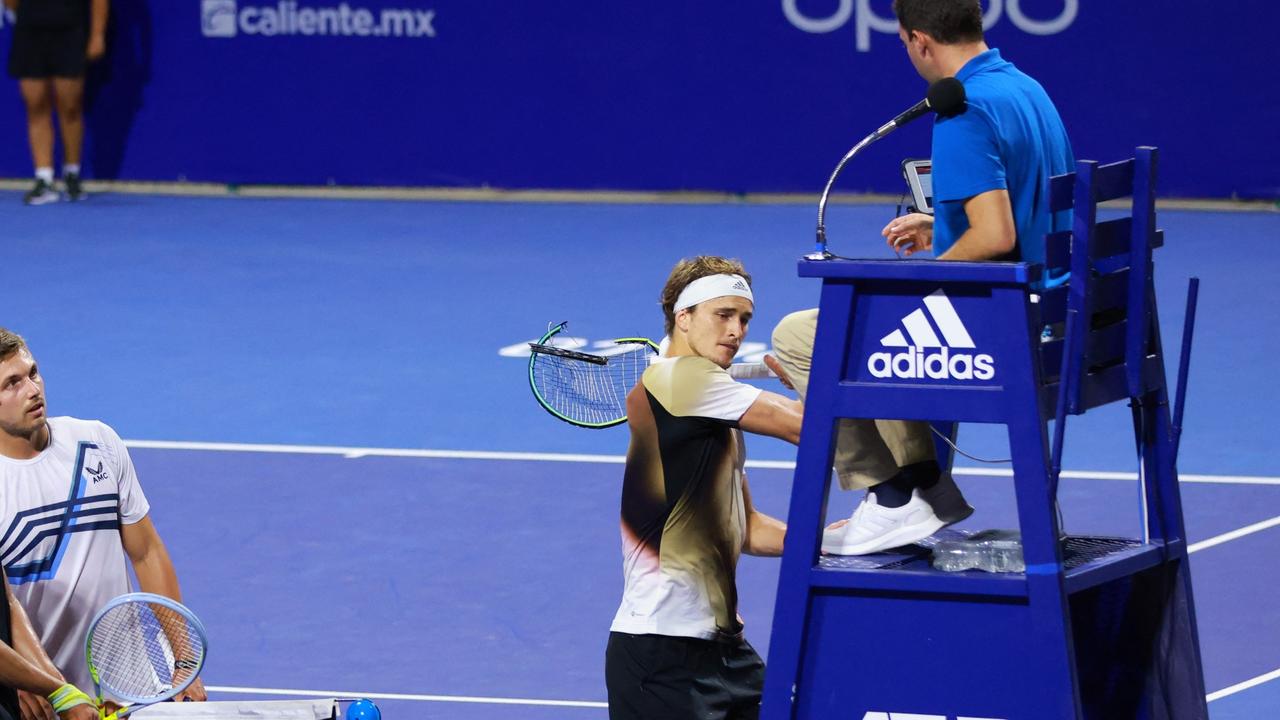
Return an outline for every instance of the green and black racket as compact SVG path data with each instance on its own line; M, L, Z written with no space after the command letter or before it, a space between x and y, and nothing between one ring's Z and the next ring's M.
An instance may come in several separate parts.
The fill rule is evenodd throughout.
M652 360L658 356L658 345L646 338L620 338L613 341L615 345L597 354L580 352L555 345L552 339L564 330L568 323L562 322L554 326L536 342L530 343L529 382L535 397L542 407L558 419L580 427L597 429L615 426L627 421L626 396L634 387Z
M536 342L530 343L529 382L534 395L540 405L558 419L580 427L598 429L616 426L627 420L626 396L635 386L651 362L659 357L659 345L645 337L630 337L614 339L614 345L590 354L554 344L554 338L566 329L567 321L555 325ZM736 363L729 368L730 375L737 379L753 379L775 377L764 364L758 363Z

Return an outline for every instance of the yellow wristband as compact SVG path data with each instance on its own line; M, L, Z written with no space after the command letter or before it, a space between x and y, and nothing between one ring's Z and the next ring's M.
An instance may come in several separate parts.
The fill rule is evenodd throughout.
M72 707L84 704L92 704L92 700L88 696L73 685L68 683L63 685L48 696L48 698L53 707L54 711L59 714Z

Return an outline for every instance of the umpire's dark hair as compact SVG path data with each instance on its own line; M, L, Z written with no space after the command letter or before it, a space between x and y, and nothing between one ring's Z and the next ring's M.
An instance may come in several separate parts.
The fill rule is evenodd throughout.
M7 359L9 356L27 347L25 340L20 336L0 326L0 361Z
M914 31L922 31L942 44L953 44L983 41L982 14L980 0L893 0L893 11L901 27L909 34Z

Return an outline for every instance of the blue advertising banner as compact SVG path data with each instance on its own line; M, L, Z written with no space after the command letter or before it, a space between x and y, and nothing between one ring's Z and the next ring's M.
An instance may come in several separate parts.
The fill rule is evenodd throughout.
M112 0L108 55L89 75L86 174L101 178L262 183L533 188L817 192L843 153L860 138L923 96L925 84L914 72L896 35L890 0L801 0L608 2L571 0ZM1280 191L1274 123L1280 118L1280 96L1255 78L1269 66L1266 44L1242 41L1245 28L1280 26L1280 3L1244 0L1228 4L1026 0L985 0L988 42L1046 86L1063 114L1078 157L1108 160L1128 155L1139 143L1161 146L1163 195L1203 197L1275 197ZM845 172L839 190L899 192L901 159L929 154L929 121L922 120L874 146ZM0 176L27 176L31 167L16 82L7 79L0 93ZM0 30L0 48L9 51L12 18Z

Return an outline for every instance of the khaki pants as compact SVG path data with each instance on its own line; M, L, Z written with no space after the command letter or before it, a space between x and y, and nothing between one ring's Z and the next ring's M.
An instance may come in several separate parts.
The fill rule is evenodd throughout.
M928 423L921 421L855 419L841 419L838 426L834 464L841 487L847 490L866 488L888 480L903 466L935 459L935 451ZM818 312L817 308L793 313L785 317L774 330L772 338L773 354L787 371L801 398L805 398L811 365Z

